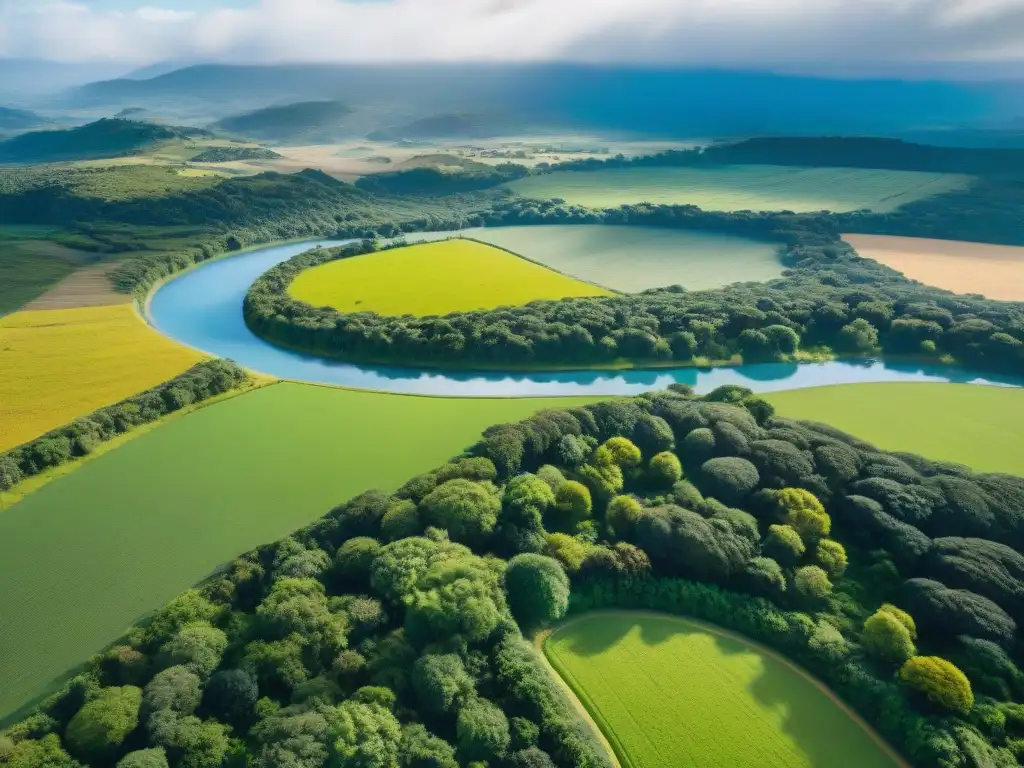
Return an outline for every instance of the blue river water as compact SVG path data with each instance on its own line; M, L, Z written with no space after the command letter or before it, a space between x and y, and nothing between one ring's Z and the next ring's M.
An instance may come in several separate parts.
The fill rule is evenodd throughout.
M272 266L316 245L331 246L349 242L325 240L275 246L250 251L204 264L166 283L152 295L147 314L151 324L170 338L208 353L230 359L251 370L286 379L400 393L460 396L630 395L663 388L675 382L688 384L701 394L723 384L739 384L760 393L832 384L910 381L952 382L1024 387L1024 378L976 373L947 366L897 364L866 360L795 364L774 363L707 369L687 367L621 371L581 371L546 373L450 372L414 368L355 365L281 349L261 340L246 327L242 314L243 297L253 281Z

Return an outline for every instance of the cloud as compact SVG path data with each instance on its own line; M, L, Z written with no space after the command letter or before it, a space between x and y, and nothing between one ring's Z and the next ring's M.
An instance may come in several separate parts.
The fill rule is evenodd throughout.
M669 0L287 0L263 0L245 8L222 7L212 0L198 11L176 11L153 4L133 10L103 10L103 3L44 0L0 0L0 54L15 57L37 57L73 61L111 59L137 63L187 59L241 62L541 61L642 62L718 66L808 67L823 63L855 70L916 63L1024 60L1024 0Z

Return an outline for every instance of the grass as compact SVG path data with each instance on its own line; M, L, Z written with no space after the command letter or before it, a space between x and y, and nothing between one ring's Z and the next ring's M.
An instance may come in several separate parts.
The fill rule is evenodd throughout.
M46 233L38 232L17 233L0 230L0 315L12 312L34 299L88 261L91 255L44 239Z
M159 384L182 372L200 359L201 355L169 340L147 326L139 317L131 304L17 312L0 319L0 446L0 452L25 442L83 415Z
M240 552L280 537L327 512L334 505L367 488L392 490L414 474L433 468L470 445L491 424L520 419L539 409L602 399L451 399L403 396L293 384L276 384L221 402L164 424L36 491L0 515L0 679L0 719L52 687L53 682L117 636L148 611L157 608Z
M826 765L832 768L874 768L897 765L893 757L819 685L791 665L737 637L680 618L647 614L606 612L586 615L557 629L544 644L545 653L581 699L608 738L624 768L721 765L736 768L801 768Z
M454 240L414 245L331 262L300 273L288 289L291 295L316 306L330 306L344 312L373 311L383 315L442 315L454 312L523 304L540 299L610 295L608 291L576 280L496 248L472 241Z
M735 236L649 227L627 227L600 225L546 225L464 229L462 235L498 246L576 278L622 292L637 292L647 289L679 284L690 290L706 290L741 281L765 281L780 276L783 268L778 258L775 245ZM432 239L454 233L427 233L407 236L408 240Z
M1024 475L1024 447L1019 438L1024 429L1024 389L961 384L908 382L825 386L763 395L786 417L824 422L849 432L884 449L918 453L930 458L964 464L977 471Z
M706 210L790 210L796 212L827 210L839 212L868 208L880 212L887 212L914 200L965 187L970 183L971 177L961 175L900 171L840 168L809 168L756 165L738 165L706 168L630 168L580 172L563 171L523 178L504 185L517 195L540 199L561 198L572 204L603 208L642 202L658 204L694 204Z

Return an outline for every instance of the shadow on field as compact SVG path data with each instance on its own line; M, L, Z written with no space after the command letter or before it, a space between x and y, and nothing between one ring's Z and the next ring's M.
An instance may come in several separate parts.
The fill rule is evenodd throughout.
M725 657L741 654L755 655L760 661L758 674L744 686L763 710L780 714L780 731L790 738L811 766L826 768L889 768L893 765L871 741L869 735L820 688L806 672L766 653L743 639L711 630L677 617L646 615L630 616L625 613L592 616L581 620L566 644L567 651L584 658L596 656L610 650L631 633L636 633L646 646L659 646L674 638L711 637L718 653ZM704 667L695 667L692 671L695 676L703 675Z

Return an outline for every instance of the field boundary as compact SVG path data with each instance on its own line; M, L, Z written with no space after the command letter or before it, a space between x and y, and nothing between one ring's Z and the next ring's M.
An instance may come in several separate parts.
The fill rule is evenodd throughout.
M697 619L659 611L616 609L599 609L574 615L535 637L535 644L551 667L560 675L558 666L547 652L548 642L553 635L585 618L605 616L610 617L628 617L671 618L693 626L708 633L737 642L782 664L818 689L858 726L892 761L897 768L913 768L910 764L863 718L826 685L809 672L778 652L743 635ZM574 698L586 707L589 701L588 712L613 748L618 744L617 757L624 757L623 765L631 768L632 764L611 728L607 724L596 707L571 675L567 674L562 683L573 690Z

